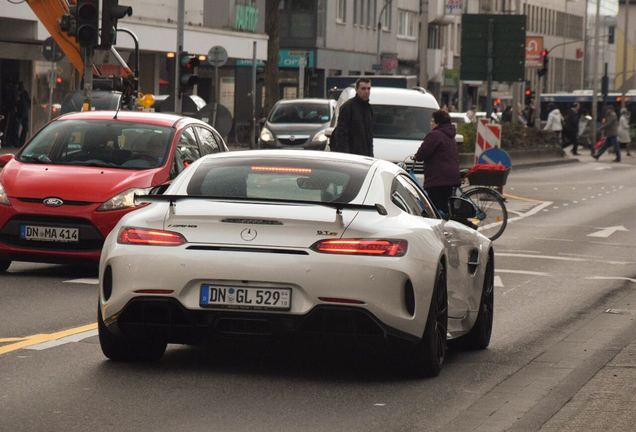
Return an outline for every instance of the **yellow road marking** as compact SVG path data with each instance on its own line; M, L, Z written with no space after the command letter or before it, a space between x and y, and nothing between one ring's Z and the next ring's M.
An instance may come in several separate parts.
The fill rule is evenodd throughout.
M11 341L6 339L16 339L18 342L0 347L0 355L33 345L54 340L60 339L64 337L92 330L97 329L97 323L93 323L49 334L38 334L21 338L10 338L0 339L10 343Z
M529 198L518 196L506 193L502 195L504 196L504 197L522 201L531 202L535 202L539 203L544 201L540 200Z
M0 343L4 343L20 341L26 339L26 337L21 337L17 338L15 337L13 338L0 338Z

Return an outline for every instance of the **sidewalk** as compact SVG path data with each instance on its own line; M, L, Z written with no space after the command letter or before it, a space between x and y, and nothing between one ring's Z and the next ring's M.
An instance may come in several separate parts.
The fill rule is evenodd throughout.
M540 429L541 432L616 431L627 431L636 429L636 338L625 347L590 380L565 406ZM636 315L636 311L623 311L617 310L613 313L631 313Z

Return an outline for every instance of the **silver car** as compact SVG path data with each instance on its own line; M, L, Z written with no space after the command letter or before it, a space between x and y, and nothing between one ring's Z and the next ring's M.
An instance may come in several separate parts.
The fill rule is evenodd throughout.
M259 140L259 148L286 149L300 149L323 150L328 140L324 130L330 126L335 111L336 101L328 99L297 99L281 100L276 103L269 114L260 133Z

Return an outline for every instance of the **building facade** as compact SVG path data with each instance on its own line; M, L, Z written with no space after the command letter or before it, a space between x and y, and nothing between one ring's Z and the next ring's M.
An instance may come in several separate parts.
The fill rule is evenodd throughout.
M267 55L267 37L264 33L264 0L217 0L213 2L201 0L187 0L185 14L184 50L194 54L206 55L213 46L225 47L229 58L227 64L220 68L219 86L215 84L213 68L205 62L199 67L200 82L194 91L207 102L212 102L218 97L219 102L228 108L236 122L245 123L251 121L251 88L247 84L250 73L244 65L251 62L255 41L257 60L264 61ZM50 111L58 107L64 96L76 88L79 81L78 75L66 59L51 64L42 57L42 43L50 35L25 2L14 4L5 2L0 13L0 78L3 88L0 94L0 108L11 104L7 99L10 84L22 82L32 97L31 131L37 130L48 120ZM133 15L119 21L119 27L127 28L137 35L141 51L140 66L140 91L157 95L174 93L174 59L167 55L176 51L177 0L124 0L120 3L133 7ZM126 60L132 57L133 41L127 34L119 34L116 47ZM106 69L117 72L114 57L106 55L103 61L114 66ZM48 104L50 91L53 104Z

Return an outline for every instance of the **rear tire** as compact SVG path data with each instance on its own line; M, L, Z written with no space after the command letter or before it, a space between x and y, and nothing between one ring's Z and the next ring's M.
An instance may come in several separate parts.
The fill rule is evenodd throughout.
M489 345L491 338L494 314L494 258L492 255L488 261L481 298L478 316L471 330L465 335L453 341L453 346L468 350L481 350L486 349Z
M469 189L461 197L468 199L478 208L478 217L479 221L478 230L488 237L491 240L495 240L502 235L507 225L508 215L504 200L500 194L490 188L484 187L477 187ZM499 225L488 229L483 233L481 227L493 224L500 223Z
M415 345L410 347L406 355L407 369L414 375L420 377L433 377L439 375L446 355L447 343L448 307L446 276L445 265L441 262L438 267L435 286L431 300L425 329L421 340Z
M4 272L10 267L11 263L11 261L9 260L0 260L0 272Z
M161 339L150 337L146 339L137 339L129 338L123 335L117 335L109 331L102 318L101 309L98 304L98 331L100 344L103 354L111 360L124 362L133 361L158 361L163 355L166 349L167 343Z

